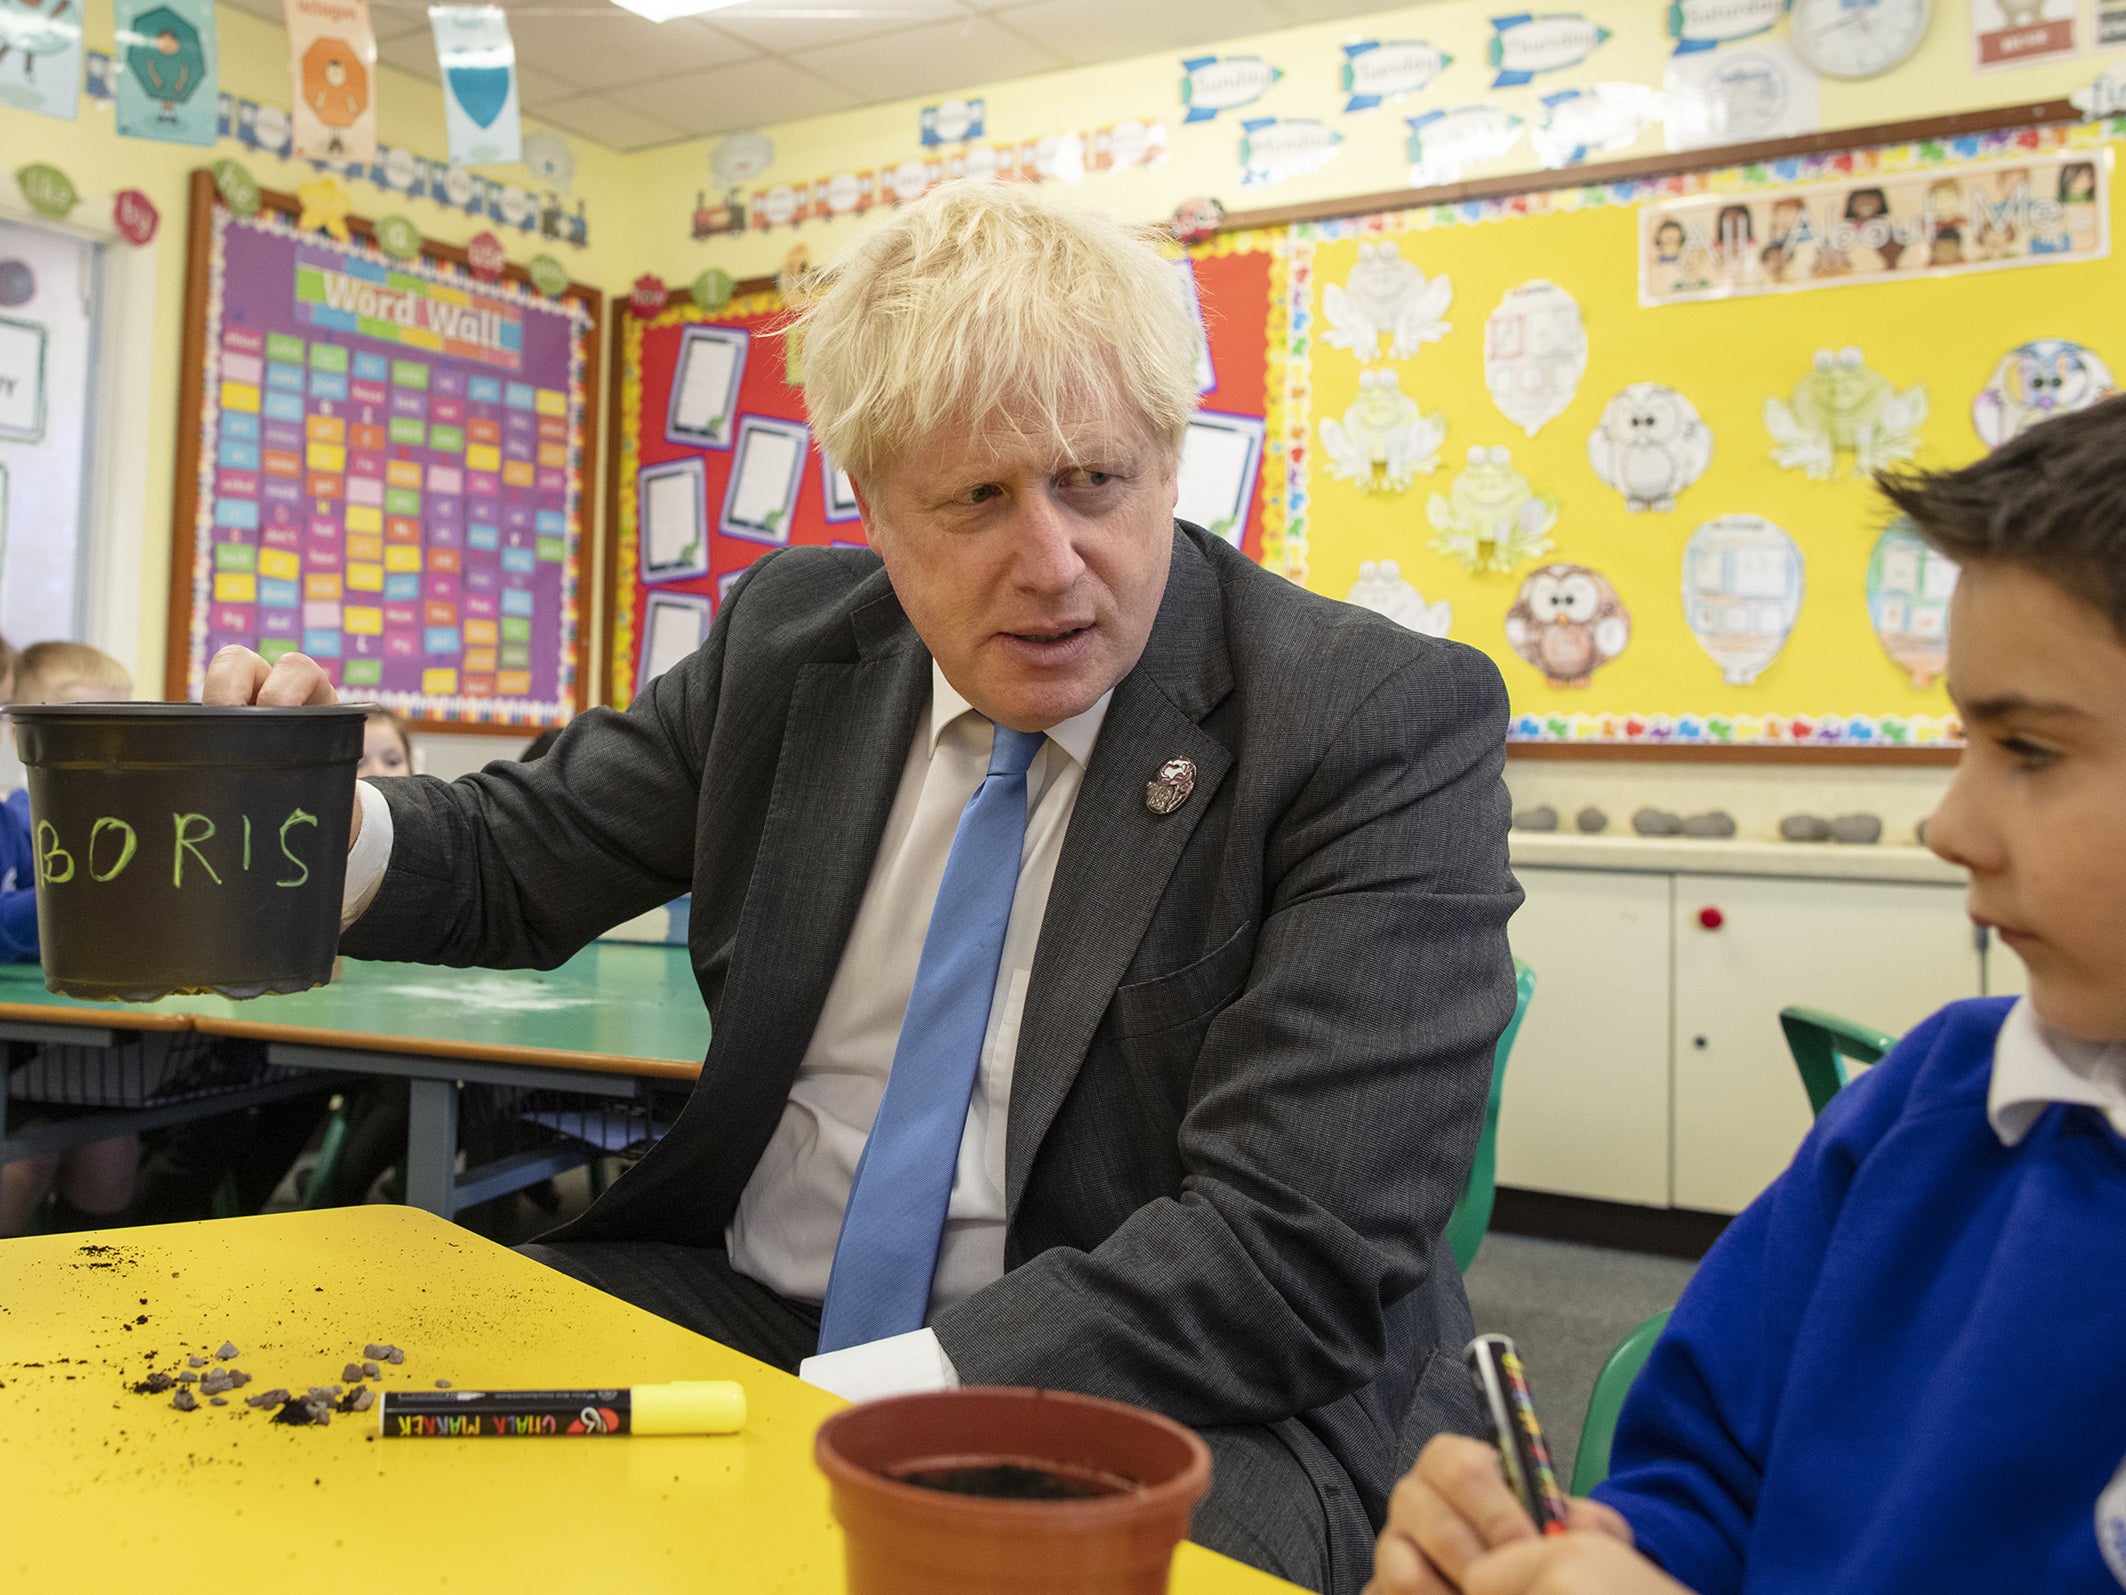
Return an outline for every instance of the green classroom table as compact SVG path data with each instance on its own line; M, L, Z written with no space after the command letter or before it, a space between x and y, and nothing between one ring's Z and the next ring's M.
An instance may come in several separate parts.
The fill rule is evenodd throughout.
M82 1001L47 992L36 966L8 966L0 982L0 1038L112 1047L130 1038L177 1031L260 1040L271 1063L304 1073L193 1102L70 1121L0 1140L0 1151L12 1158L89 1138L164 1125L316 1088L316 1074L396 1076L409 1080L410 1118L406 1167L407 1203L449 1218L460 1208L521 1187L594 1156L578 1141L524 1152L460 1175L455 1172L459 1083L578 1093L622 1104L645 1103L656 1085L691 1085L706 1051L710 1027L684 946L597 941L552 971L459 970L436 966L343 960L340 980L306 992L237 1002L217 997L175 997L140 1005Z

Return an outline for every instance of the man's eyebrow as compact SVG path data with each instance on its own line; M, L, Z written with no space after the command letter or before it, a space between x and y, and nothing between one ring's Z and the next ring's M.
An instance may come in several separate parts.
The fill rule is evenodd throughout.
M2041 717L2087 717L2090 712L2081 706L2061 701L2034 699L2022 693L2007 693L1970 702L1956 701L1960 713L1967 722L1992 722L2018 715Z

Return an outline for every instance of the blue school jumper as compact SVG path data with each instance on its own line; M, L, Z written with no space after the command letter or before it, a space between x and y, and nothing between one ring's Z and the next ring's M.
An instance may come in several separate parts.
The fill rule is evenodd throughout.
M2126 1143L2094 1109L2052 1104L2016 1148L2002 1146L1985 1111L1995 1040L2011 1002L1995 998L1954 1004L1926 1022L1826 1108L1789 1170L1730 1227L1702 1264L1622 1412L1609 1481L1593 1493L1629 1518L1643 1551L1699 1595L2120 1594L2099 1543L2100 1523L2126 1570L2126 1489L2111 1488L2126 1459Z
M30 962L39 959L39 947L34 888L35 872L28 794L19 788L0 802L0 962Z

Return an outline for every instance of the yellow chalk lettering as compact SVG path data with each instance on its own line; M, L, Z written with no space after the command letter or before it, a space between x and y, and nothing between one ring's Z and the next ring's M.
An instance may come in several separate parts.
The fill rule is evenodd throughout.
M36 827L37 845L37 871L40 884L59 884L73 879L75 867L71 854L60 846L56 828L50 821L39 821Z
M220 877L196 844L211 839L215 834L215 826L207 816L197 813L173 814L175 833L175 848L173 858L173 886L181 888L183 859L186 852L190 851L215 884L221 884ZM190 822L195 821L206 828L194 834L189 829Z
M101 883L108 882L120 874L134 857L137 847L137 836L132 826L122 820L106 817L97 820L91 830L88 852L88 863L92 880ZM107 870L98 872L94 860L95 848L99 839L107 831L123 832L123 839L118 857Z
M316 827L319 823L315 817L297 807L283 823L280 829L280 847L285 857L302 872L296 878L277 880L276 885L282 887L298 887L307 882L310 873L307 864L294 854L288 843L288 835L290 828L300 824Z

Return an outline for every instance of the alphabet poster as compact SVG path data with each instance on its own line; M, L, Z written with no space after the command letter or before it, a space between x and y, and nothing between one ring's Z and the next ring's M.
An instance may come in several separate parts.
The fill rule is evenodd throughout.
M270 207L247 220L216 206L204 320L187 687L197 697L207 661L225 643L244 643L270 658L298 649L318 661L346 696L369 698L419 720L523 726L561 724L585 698L578 620L587 376L595 309L574 298L555 301L517 282L477 283L451 264L397 261L358 240L346 246L297 229Z

